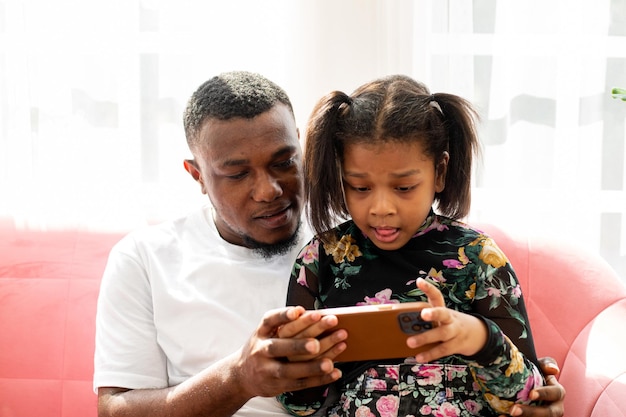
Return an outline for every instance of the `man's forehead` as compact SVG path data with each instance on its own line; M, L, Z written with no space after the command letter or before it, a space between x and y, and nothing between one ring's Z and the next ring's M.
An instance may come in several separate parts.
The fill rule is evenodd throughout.
M267 111L252 118L236 117L228 119L207 118L203 123L199 132L198 142L201 144L215 141L219 142L221 139L244 140L251 140L261 137L271 137L275 136L284 140L289 140L294 135L297 142L297 130L293 115L285 105L281 104L275 106Z

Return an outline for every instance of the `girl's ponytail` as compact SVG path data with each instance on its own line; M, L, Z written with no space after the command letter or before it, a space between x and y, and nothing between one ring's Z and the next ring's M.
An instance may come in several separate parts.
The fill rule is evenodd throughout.
M312 111L307 127L303 167L304 171L305 197L309 203L306 208L307 216L314 231L320 234L335 226L335 219L343 217L348 213L343 197L343 181L340 163L342 150L340 143L337 139L339 133L339 121L345 113L349 112L352 101L348 95L339 91L335 91L321 98Z
M476 128L476 123L479 119L479 115L469 101L455 95L442 93L437 93L434 97L441 110L443 116L445 130L447 130L449 159L444 190L436 195L439 213L455 219L463 218L469 214L471 202L471 181L472 167L474 156L478 154L479 144Z

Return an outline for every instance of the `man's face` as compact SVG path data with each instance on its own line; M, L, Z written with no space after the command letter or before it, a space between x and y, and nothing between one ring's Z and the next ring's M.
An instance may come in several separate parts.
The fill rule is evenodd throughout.
M301 151L298 134L293 115L285 105L279 104L252 119L238 118L227 120L207 119L200 131L200 144L193 152L196 161L188 170L201 185L203 193L208 195L216 211L216 226L221 236L227 241L234 244L249 247L280 244L293 238L299 226L303 194L301 164Z

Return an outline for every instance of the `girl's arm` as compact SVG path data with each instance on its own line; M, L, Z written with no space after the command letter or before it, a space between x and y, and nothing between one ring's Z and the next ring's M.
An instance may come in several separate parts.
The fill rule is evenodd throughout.
M536 365L522 354L508 336L503 333L496 321L478 314L469 314L446 308L442 294L434 285L420 278L416 284L428 296L428 300L434 307L422 311L422 319L439 321L439 327L408 339L409 346L416 347L427 343L440 342L438 346L416 356L417 361L426 362L450 355L455 355L466 361L472 372L475 381L484 393L486 398L497 412L507 412L517 402L526 404L530 402L529 394L532 389L543 384L543 379Z
M318 262L319 256L317 252L319 245L314 239L304 248L298 256L293 267L289 284L286 304L290 306L295 305L301 306L308 310L314 310L318 289L317 278ZM322 386L282 393L276 397L291 415L310 415L322 407L329 391L330 385L322 385ZM317 337L319 333L314 326L308 327L306 321L309 315L314 315L315 311L305 314L298 320L280 329L278 333L279 337ZM330 357L336 356L343 350L341 344L334 344L341 341L341 337L345 338L348 334L342 333L335 332L335 339L329 340L332 335L320 341L323 356ZM290 358L290 360L308 360L307 356L298 358ZM327 316L325 320L332 320L334 316ZM335 346L330 351L326 349Z

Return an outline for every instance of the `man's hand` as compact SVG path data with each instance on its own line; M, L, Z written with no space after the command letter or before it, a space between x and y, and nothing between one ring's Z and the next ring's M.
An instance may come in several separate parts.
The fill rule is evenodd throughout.
M545 405L539 406L535 406L515 404L510 411L510 416L539 417L562 417L564 414L564 400L566 392L563 386L556 380L560 371L556 362L553 358L549 357L539 358L541 369L545 376L547 385L532 390L529 397L534 401L542 401Z
M178 385L159 389L132 389L116 387L100 387L98 393L98 416L103 417L122 415L130 417L150 416L154 417L177 416L206 416L209 409L212 417L230 417L254 396L272 397L281 393L328 384L341 378L341 371L335 368L332 359L333 346L322 355L324 342L316 339L316 332L324 332L337 324L321 320L319 313L300 322L296 320L306 312L302 307L289 307L268 312L244 346L239 350L217 362ZM278 338L278 331L283 325L303 337ZM293 363L285 360L291 356L309 356L314 359Z
M239 372L237 378L250 397L257 396L274 396L283 392L292 391L328 384L335 381L341 377L341 371L335 367L331 358L339 354L334 346L341 337L336 336L337 331L321 341L314 337L338 324L330 320L322 320L320 314L311 314L300 307L289 307L267 312L262 322L242 350L237 365ZM299 362L291 362L285 359L289 358L300 358ZM278 336L279 330L283 335Z
M338 324L338 319L333 315L322 316L318 311L312 310L302 312L297 319L282 326L278 329L277 335L281 338L314 338L319 341L320 347L319 351L313 354L309 354L293 356L288 356L288 361L306 361L318 358L324 358L333 359L343 352L347 346L344 341L347 339L347 332L342 328L331 333L329 329L331 329ZM325 333L324 337L319 336ZM299 308L295 314L298 314Z

